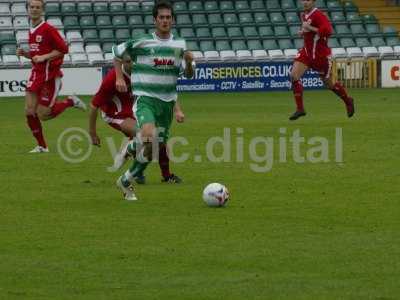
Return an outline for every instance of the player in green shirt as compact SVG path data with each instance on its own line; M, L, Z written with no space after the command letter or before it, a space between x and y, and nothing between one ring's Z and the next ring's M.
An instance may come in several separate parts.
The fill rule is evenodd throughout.
M155 142L166 143L173 117L174 109L177 99L176 83L183 66L185 78L193 78L195 65L192 52L187 51L185 40L175 36L170 32L174 21L174 14L172 5L168 2L158 1L153 8L153 15L156 29L154 33L134 37L126 42L113 47L114 61L116 72L116 89L120 92L125 92L127 88L122 71L122 60L125 55L129 55L134 63L131 78L133 94L137 97L133 110L137 121L137 125L140 130L140 143L133 142L128 145L127 152L132 154L137 153L136 158L131 168L117 180L117 185L122 191L126 200L137 200L131 184L137 175L141 174L151 160L153 151L152 146Z

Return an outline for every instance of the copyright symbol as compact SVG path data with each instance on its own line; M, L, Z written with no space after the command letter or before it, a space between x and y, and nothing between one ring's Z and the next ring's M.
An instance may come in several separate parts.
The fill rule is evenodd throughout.
M91 154L93 148L89 134L83 128L74 127L64 130L58 138L57 143L57 150L60 155L62 159L70 163L79 163L85 161Z

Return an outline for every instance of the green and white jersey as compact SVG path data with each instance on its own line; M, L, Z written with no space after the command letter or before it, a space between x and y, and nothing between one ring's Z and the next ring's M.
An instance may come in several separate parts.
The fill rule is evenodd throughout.
M113 56L121 60L125 55L129 55L132 59L134 63L133 65L131 78L133 94L139 96L147 96L157 98L165 102L176 101L177 97L176 86L180 71L184 52L186 49L186 43L184 39L176 38L171 33L170 38L165 40L161 39L154 33L133 38L124 43L112 47Z

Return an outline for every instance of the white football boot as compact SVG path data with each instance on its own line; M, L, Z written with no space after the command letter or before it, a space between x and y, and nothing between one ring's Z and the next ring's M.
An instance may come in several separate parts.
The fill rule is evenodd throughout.
M49 151L49 149L38 145L39 146L37 146L30 151L28 152L31 153L48 153Z
M86 111L87 110L87 106L79 97L75 95L71 95L70 97L69 95L70 100L71 98L74 104L74 107L83 111Z
M120 176L117 181L116 184L122 192L124 196L124 199L130 201L134 201L138 200L134 192L132 185L128 186L130 187L125 187L122 182L122 176Z

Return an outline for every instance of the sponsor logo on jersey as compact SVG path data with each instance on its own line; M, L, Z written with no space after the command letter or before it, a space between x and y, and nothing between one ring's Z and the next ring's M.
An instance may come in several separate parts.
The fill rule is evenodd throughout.
M42 36L41 35L37 35L36 37L36 41L37 43L41 43L42 41Z
M170 66L175 64L174 60L172 59L159 58L155 58L154 60L154 64L156 67L159 66Z

